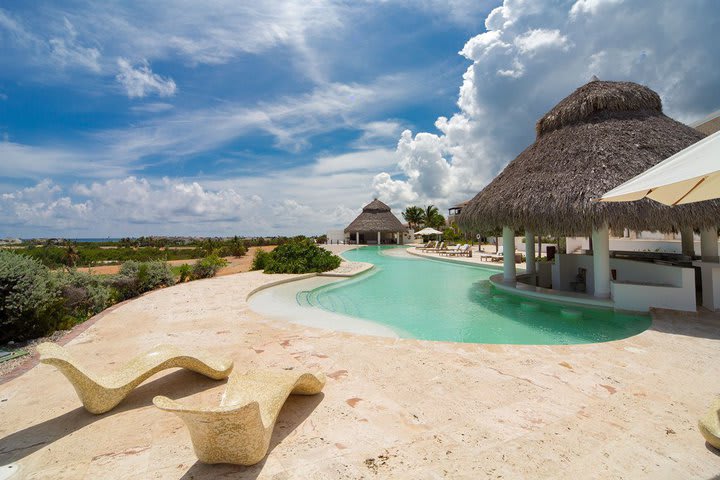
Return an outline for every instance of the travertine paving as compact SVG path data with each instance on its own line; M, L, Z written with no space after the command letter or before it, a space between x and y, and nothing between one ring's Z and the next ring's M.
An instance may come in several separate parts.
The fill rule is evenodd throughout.
M105 415L93 415L85 411L69 383L49 365L40 365L0 387L0 478L16 472L14 478L270 478L571 478L712 478L720 473L720 455L704 443L696 424L720 392L716 363L720 350L720 320L717 315L656 315L651 329L633 338L602 344L570 346L516 346L459 344L362 336L323 330L263 318L248 309L246 296L264 284L291 276L251 272L183 284L151 293L111 310L66 346L75 358L106 374L133 356L161 342L207 350L233 360L238 373L255 367L324 372L329 379L321 395L289 398L279 417L266 459L252 467L198 464L182 420L151 405L156 394L189 403L217 404L226 385L185 370L161 372L133 391L118 407Z

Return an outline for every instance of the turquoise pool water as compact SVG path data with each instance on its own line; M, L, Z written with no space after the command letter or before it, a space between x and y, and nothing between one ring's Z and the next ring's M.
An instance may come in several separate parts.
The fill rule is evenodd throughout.
M386 249L395 247L364 247L342 254L348 260L374 263L375 268L369 272L353 279L298 293L298 303L314 306L329 311L373 321L390 327L402 337L441 341L505 344L577 344L602 342L624 338L640 333L650 327L650 316L621 314L608 310L583 308L532 300L504 293L492 287L488 279L499 270L453 263L387 255Z

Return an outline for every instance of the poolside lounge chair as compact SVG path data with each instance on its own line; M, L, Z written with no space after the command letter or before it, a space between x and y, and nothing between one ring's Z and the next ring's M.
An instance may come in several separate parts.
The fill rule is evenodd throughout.
M433 250L437 248L438 244L438 242L436 241L429 241L427 245L423 247L419 247L419 250L424 251Z
M720 397L714 401L714 402L711 408L704 417L699 420L698 425L700 431L702 435L708 443L717 449L720 449Z
M436 248L428 250L429 252L434 253L438 253L447 249L445 242L440 242L437 246Z
M503 252L503 248L501 245L498 249L498 253L494 254L492 253L481 253L480 256L481 261L486 259L494 262L497 261L502 261L504 257Z
M472 257L472 249L471 245L467 244L465 244L456 250L456 251L448 253L448 255L453 256L463 256Z
M439 251L440 255L452 255L459 251L465 246L463 245L458 244L454 246L447 249L443 251Z
M160 345L142 355L136 357L112 373L104 376L93 375L75 361L66 349L58 345L46 342L36 346L40 356L40 362L54 366L67 378L75 389L86 410L95 414L105 413L115 407L137 386L149 377L162 370L170 368L183 368L194 371L213 379L220 380L228 377L233 367L233 361L214 359L193 349L183 349L170 345Z
M233 373L230 377L224 394L219 406L211 408L188 406L162 396L154 397L153 402L158 408L177 414L184 422L188 428L196 455L202 463L228 463L244 465L252 465L261 461L267 453L274 426L281 408L290 394L309 395L320 393L325 383L325 375L284 371L255 371L244 374Z

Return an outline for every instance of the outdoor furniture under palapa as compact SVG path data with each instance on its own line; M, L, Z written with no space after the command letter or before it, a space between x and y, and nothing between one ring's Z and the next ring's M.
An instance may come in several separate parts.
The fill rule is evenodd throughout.
M162 396L154 397L153 402L158 408L177 414L187 425L196 455L202 463L228 463L244 465L252 465L261 461L267 453L275 423L283 405L290 394L311 395L320 393L325 383L325 375L287 371L254 371L243 374L233 373L228 381L226 389L219 406L213 407L189 406Z
M185 368L216 380L220 380L228 377L233 367L233 361L216 359L192 349L183 349L170 345L160 345L145 353L136 357L113 373L102 376L94 375L80 365L64 347L48 342L36 346L40 356L40 362L54 366L67 378L75 389L85 408L91 413L100 414L109 411L122 401L133 389L145 380L159 371L171 368Z

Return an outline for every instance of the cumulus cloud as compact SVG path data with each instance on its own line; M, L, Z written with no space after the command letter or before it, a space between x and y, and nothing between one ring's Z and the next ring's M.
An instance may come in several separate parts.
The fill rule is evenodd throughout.
M170 78L164 78L157 74L153 73L147 61L143 59L136 68L126 58L118 58L117 63L120 71L116 76L117 81L121 84L126 91L129 98L141 98L154 93L162 97L167 97L175 95L177 88L175 82Z
M605 5L615 4L622 3L623 0L577 0L573 5L570 10L570 17L576 17L583 14L594 14Z
M359 213L359 205L367 202L370 195L368 174L338 172L325 175L309 175L312 167L299 167L287 172L270 175L254 180L245 177L221 180L185 180L169 178L155 179L134 176L91 182L77 183L71 187L64 187L48 179L43 180L32 186L0 194L0 225L13 228L12 235L33 236L115 236L161 234L174 235L276 235L315 234L346 225ZM362 178L367 178L368 189L363 194L347 190L350 185L362 185Z
M549 30L543 29L532 29L517 37L514 43L520 54L532 54L539 50L550 48L555 48L568 49L568 41L566 36L561 34L558 29Z
M561 99L596 75L606 80L629 80L648 85L660 93L666 112L684 122L701 117L720 106L720 66L714 59L716 53L702 40L713 36L712 25L705 16L718 14L717 6L710 0L702 1L691 10L672 0L625 3L619 0L580 0L572 2L505 0L502 5L492 10L485 20L486 31L468 40L460 54L473 63L464 74L458 97L459 111L449 118L441 117L435 122L436 132L402 132L397 147L399 174L386 171L377 175L373 184L374 190L400 209L409 202L432 203L444 207L472 197L512 159L534 140L534 122Z

